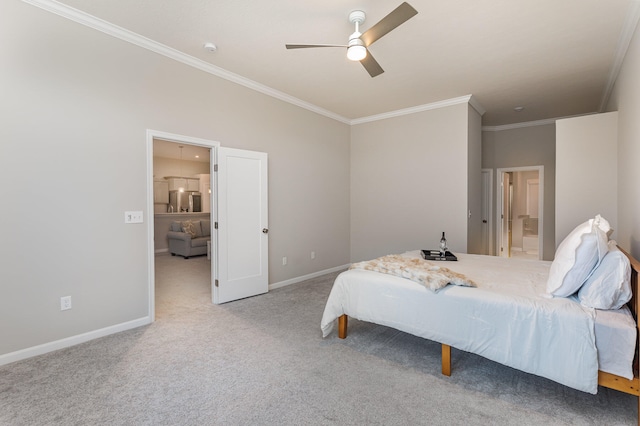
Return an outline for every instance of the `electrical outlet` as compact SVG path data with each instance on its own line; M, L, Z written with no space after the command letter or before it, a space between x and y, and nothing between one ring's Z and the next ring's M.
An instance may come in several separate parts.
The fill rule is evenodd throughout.
M314 259L316 258L316 254L315 251L311 251L310 257L312 258L310 259Z
M71 296L60 297L60 307L61 311L66 310L68 310L72 308L72 305Z
M285 266L287 265L287 257L283 257L282 260L282 265Z

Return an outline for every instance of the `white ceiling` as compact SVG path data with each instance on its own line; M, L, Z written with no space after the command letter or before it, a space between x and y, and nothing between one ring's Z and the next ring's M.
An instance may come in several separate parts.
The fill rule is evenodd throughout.
M192 161L208 163L210 162L210 152L209 148L186 144L182 144L156 139L154 139L153 155L156 157L176 159L180 159L186 161ZM184 147L181 150L180 147Z
M471 94L486 111L482 125L497 126L601 111L611 88L612 80L638 19L639 0L415 0L408 1L420 13L372 45L370 51L386 72L372 79L360 64L347 60L345 49L339 48L285 50L284 43L345 44L354 28L348 21L348 13L359 8L368 15L361 30L365 31L402 2L367 0L278 0L274 1L242 0L59 0L64 4L136 33L239 76L342 117L347 121L443 101ZM214 54L203 50L204 42L213 42L219 48ZM518 113L512 109L524 105L524 111Z

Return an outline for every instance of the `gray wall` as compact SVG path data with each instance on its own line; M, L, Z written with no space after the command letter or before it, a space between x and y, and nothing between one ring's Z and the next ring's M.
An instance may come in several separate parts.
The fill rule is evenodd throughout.
M467 253L481 254L483 249L482 246L482 181L481 177L482 147L481 117L479 113L469 105L468 110L468 167L467 171L468 185L467 193L468 201L468 210L470 214L467 220L467 227L468 231L467 240Z
M349 152L350 131L349 126L213 76L16 0L4 1L0 18L0 66L2 125L0 129L0 176L7 185L3 195L16 208L2 208L1 219L8 227L2 238L0 264L3 276L0 303L0 355L149 317L147 250L147 225L124 225L124 210L142 210L147 221L146 129L150 129L218 141L224 146L265 152L269 154L270 282L274 283L349 263ZM60 296L73 297L73 310L60 312ZM290 258L286 267L278 260L283 256ZM81 194L81 198L70 198L70 194ZM313 261L308 254L317 252Z
M468 128L469 117L468 104L464 103L443 108L352 126L351 149L351 261L358 261L383 255L417 249L436 248L442 231L446 232L449 245L453 251L467 252L468 170L469 133Z
M494 169L493 219L495 223L495 214L497 206L497 196L495 188L497 176L496 169L502 168L544 165L544 219L543 242L543 260L553 260L555 253L555 148L555 124L542 125L495 131L483 131L482 136L482 168ZM499 228L499 224L494 224L494 229Z
M607 111L618 111L618 167L617 171L618 183L618 223L617 242L625 249L630 251L636 259L640 259L640 134L640 77L640 26L638 26L626 54L609 103L607 107Z
M614 188L618 188L617 164L618 160L617 145L617 112L556 120L556 245L560 244L575 227L598 214L608 220L613 230L612 238L617 238L618 193Z

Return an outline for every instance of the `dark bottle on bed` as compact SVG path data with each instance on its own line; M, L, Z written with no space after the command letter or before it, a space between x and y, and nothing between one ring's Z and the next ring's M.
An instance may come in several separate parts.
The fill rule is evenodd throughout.
M442 236L439 243L439 247L440 257L444 258L446 253L447 247L447 242L445 236L445 232L442 232Z

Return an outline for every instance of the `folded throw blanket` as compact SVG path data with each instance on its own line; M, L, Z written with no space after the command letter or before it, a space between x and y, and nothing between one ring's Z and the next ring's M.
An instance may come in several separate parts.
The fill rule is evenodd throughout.
M412 280L423 285L432 291L436 291L444 287L448 284L471 287L476 287L475 283L462 274L452 271L447 268L426 261L422 259L412 258L408 258L397 255L388 255L372 260L352 264L349 269L361 269L388 274Z

